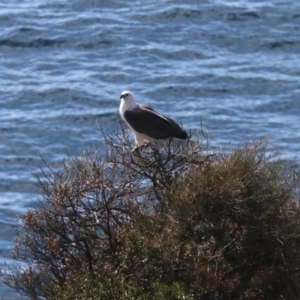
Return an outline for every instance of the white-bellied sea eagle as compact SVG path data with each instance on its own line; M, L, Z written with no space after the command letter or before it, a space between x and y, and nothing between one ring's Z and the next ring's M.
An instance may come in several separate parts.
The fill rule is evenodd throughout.
M150 107L145 105L136 103L132 93L128 91L122 91L120 98L121 102L120 104L119 111L122 117L135 134L135 139L136 145L133 151L140 147L144 145L145 142L152 142L156 139L166 139L170 138L187 139L188 137L187 133L173 120L167 117L160 114Z

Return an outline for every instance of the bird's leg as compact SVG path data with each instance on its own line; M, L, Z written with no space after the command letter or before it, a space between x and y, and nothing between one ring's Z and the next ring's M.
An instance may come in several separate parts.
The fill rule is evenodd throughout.
M131 150L132 154L134 154L140 156L140 154L139 150L140 146L136 145L132 150L132 152Z
M140 156L139 148L140 149L145 148L150 146L151 144L151 142L149 141L146 142L146 141L141 145L140 146L137 142L136 144L134 148L133 148L131 152L133 153L131 154L136 154Z

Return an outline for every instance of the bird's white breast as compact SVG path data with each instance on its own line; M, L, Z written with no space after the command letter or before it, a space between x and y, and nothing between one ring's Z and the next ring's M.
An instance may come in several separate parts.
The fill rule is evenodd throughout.
M126 110L136 107L137 105L134 101L130 101L129 99L126 100L122 99L120 104L119 111L123 119L126 121L124 117L124 114Z

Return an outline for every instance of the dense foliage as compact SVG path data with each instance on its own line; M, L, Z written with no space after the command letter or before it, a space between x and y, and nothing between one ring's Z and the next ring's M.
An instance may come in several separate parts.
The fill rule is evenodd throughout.
M158 142L135 153L131 153L131 146L127 135L105 136L108 149L106 157L86 155L80 158L68 160L60 171L51 170L50 166L38 180L43 193L44 201L29 211L20 222L19 234L13 254L15 259L28 264L25 269L2 270L2 275L6 284L33 299L145 299L300 299L300 210L284 164L281 160L269 155L265 141L242 146L227 154L208 154L207 144L197 136L183 142L168 141Z

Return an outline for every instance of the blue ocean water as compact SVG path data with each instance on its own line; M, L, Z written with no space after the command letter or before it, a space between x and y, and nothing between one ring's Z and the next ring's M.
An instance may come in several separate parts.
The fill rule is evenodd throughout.
M59 166L68 155L77 156L87 149L99 149L101 141L99 125L112 131L117 130L119 95L125 89L133 92L138 102L147 104L179 122L188 130L198 129L203 123L205 131L211 134L211 142L214 147L225 147L241 143L254 137L262 138L272 134L271 144L285 155L299 162L300 138L300 2L279 0L204 0L170 1L72 0L37 0L11 1L5 0L0 2L0 229L0 268L6 263L12 263L10 252L13 248L15 216L23 213L33 206L38 194L33 173L39 173L43 164L41 156L53 166ZM17 299L21 297L0 283L0 299Z

